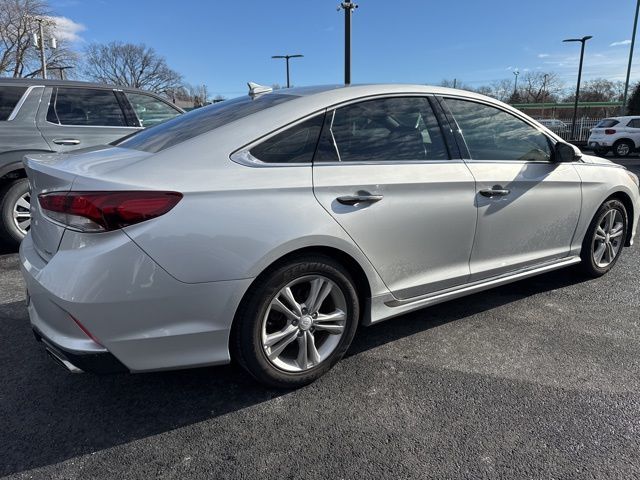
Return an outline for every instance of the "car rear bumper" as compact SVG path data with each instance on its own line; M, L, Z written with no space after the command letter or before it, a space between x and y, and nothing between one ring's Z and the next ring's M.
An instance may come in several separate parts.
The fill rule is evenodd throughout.
M27 286L29 315L32 326L51 354L61 363L67 362L82 371L150 371L222 364L230 362L228 341L235 310L252 279L194 284L186 284L173 278L149 257L122 231L100 234L65 233L58 250L47 263L36 251L31 235L27 236L20 246L21 269Z
M43 343L45 349L55 362L59 364L64 368L72 373L79 373L86 372L100 374L124 373L129 371L117 358L107 351L103 352L78 352L67 350L57 345L49 339L43 336L37 328L33 327L33 334L37 341Z

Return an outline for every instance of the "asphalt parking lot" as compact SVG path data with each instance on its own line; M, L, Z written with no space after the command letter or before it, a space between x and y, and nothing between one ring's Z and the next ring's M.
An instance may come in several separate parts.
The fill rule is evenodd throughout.
M315 384L294 392L271 391L254 383L235 366L153 374L100 376L69 374L52 362L32 336L24 303L24 290L15 253L0 245L0 475L16 478L248 478L416 478L639 478L640 468L640 248L626 249L615 270L600 280L586 280L573 270L558 271L417 312L359 332L346 359ZM640 175L640 158L623 162Z

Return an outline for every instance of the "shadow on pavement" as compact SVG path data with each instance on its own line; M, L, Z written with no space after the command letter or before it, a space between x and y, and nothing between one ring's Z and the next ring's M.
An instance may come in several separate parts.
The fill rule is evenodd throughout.
M130 375L97 376L69 374L51 361L32 337L26 312L17 302L6 305L4 311L23 312L12 318L0 318L0 386L0 459L0 476L60 462L73 457L94 452L220 416L271 400L288 392L267 389L255 383L235 365L185 371ZM581 280L570 269L541 276L468 297L462 302L451 302L397 318L393 321L360 330L348 354L352 356L375 347L539 293L577 283ZM328 377L326 388L332 389L341 383Z
M1 239L0 242L0 255L9 254L18 252L18 248L14 246L10 246L2 241Z

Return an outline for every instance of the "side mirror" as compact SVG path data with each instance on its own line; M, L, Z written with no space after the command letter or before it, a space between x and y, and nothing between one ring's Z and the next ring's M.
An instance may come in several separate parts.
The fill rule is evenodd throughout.
M578 148L570 144L562 142L556 142L554 150L554 161L558 163L578 161L583 155Z

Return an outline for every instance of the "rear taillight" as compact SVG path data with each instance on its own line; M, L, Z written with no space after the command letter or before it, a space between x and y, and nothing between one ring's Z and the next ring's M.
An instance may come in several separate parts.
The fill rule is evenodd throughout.
M73 229L86 232L101 232L115 230L160 216L171 210L182 198L182 194L177 192L137 191L116 191L106 192L57 192L38 195L39 202L44 214L53 220Z
M614 129L605 129L604 133L607 135L612 135L616 133L616 130Z

